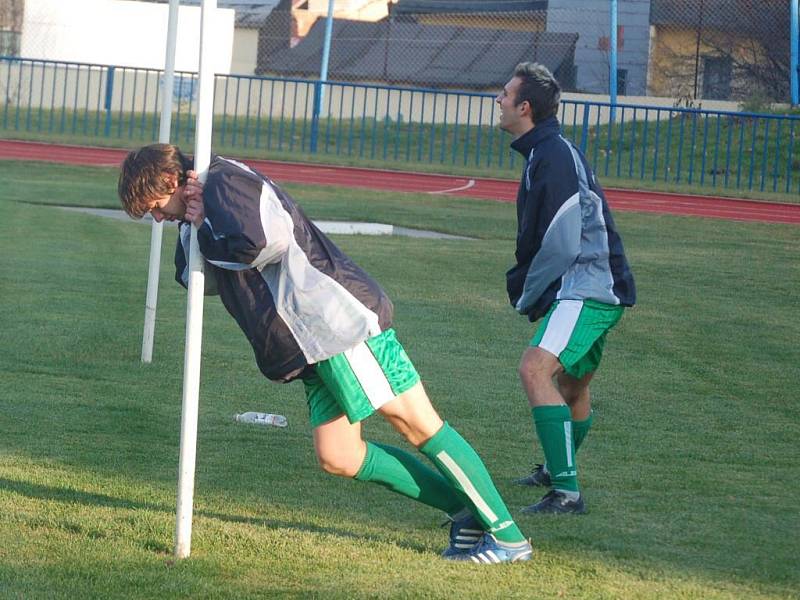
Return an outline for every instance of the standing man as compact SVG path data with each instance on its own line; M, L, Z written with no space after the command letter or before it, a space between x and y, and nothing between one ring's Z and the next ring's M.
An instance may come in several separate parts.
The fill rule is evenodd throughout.
M578 485L576 454L592 423L589 384L599 364L607 332L619 321L625 307L635 303L635 286L616 227L602 191L583 154L561 135L557 114L561 86L544 66L536 63L521 63L496 99L500 108L499 127L515 136L511 146L527 159L517 197L518 222L515 264L507 273L507 289L512 306L531 321L542 320L520 362L519 374L532 410L533 422L546 459L531 474L516 481L520 485L552 487L540 501L522 510L527 513L583 513L587 510Z
M531 559L531 546L516 525L477 453L433 408L414 367L392 329L393 305L382 289L311 222L296 203L270 179L235 161L213 156L205 185L200 186L190 160L174 145L154 144L129 154L121 167L118 191L124 210L137 219L149 212L157 220L181 220L176 255L177 281L186 287L190 222L198 228L198 244L205 260L206 282L214 285L224 305L251 343L257 364L267 378L281 382L304 381L317 458L322 469L330 474L371 482L445 512L451 519L450 544L443 554L446 559L482 563L517 562ZM435 470L401 448L363 441L360 422L378 411L402 436L433 463Z

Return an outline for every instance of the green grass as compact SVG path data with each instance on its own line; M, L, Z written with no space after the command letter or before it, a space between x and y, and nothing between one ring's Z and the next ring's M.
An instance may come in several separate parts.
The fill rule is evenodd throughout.
M604 185L690 194L705 194L800 203L797 173L800 163L793 127L762 119L721 119L676 112L656 124L654 110L619 108L617 126L596 125L591 114L587 124L564 122L564 135L579 144L584 136L587 156ZM255 117L234 114L215 118L213 146L217 152L233 156L375 167L459 175L517 179L522 158L509 148L510 137L496 128L489 114L483 115L488 124L480 127L454 123L432 126L395 118L376 122L357 118L324 118L320 120L317 153L310 152L311 123L302 119ZM94 110L73 110L5 105L0 113L0 136L50 142L128 147L137 147L156 140L158 120L153 112L115 112L110 115ZM181 113L174 112L171 140L189 149L194 146L194 116L185 105Z
M0 161L0 250L5 258L0 267L0 598L257 598L270 597L369 598L800 598L797 440L800 430L796 302L800 241L796 227L626 213L616 215L637 280L640 303L611 335L601 370L593 386L597 421L578 457L590 514L574 518L519 518L522 529L533 538L536 559L528 564L494 568L448 564L436 558L447 538L438 513L377 488L323 475L316 467L301 385L274 385L259 376L246 341L216 298L206 302L192 558L175 563L172 557L186 294L171 280L172 228L166 234L153 365L139 364L149 227L62 211L51 204L114 206L114 171ZM472 242L336 236L337 243L380 281L396 303L396 327L440 412L476 445L515 515L539 495L508 484L532 464L533 427L516 376L517 361L534 329L506 304L503 273L512 259L515 214L511 205L462 199L291 186L312 217L386 221L479 237ZM230 416L247 409L287 414L289 428L268 430L234 424ZM401 443L378 417L365 424L368 438Z

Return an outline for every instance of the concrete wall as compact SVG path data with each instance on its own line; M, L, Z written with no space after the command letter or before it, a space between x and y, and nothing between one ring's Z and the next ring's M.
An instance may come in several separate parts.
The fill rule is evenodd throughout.
M650 72L649 93L656 95L690 98L695 98L695 67L698 71L696 96L704 106L710 101L702 99L704 79L704 58L709 57L721 56L719 48L730 48L729 56L738 64L751 65L754 70L771 68L765 49L755 40L726 33L705 29L698 48L697 30L675 26L671 27L651 27L652 51L650 58ZM758 90L758 82L753 80L748 72L734 67L732 71L731 86L731 98L746 98Z
M610 33L610 12L608 0L550 0L548 11L547 31L578 33L580 37L577 43L575 58L577 69L577 89L591 93L609 93L609 55L607 43ZM618 69L628 69L627 95L642 95L646 94L649 45L649 22L650 0L618 0L618 24L622 29L623 46L618 51Z
M21 43L21 57L164 69L169 5L123 0L26 0ZM196 71L199 57L200 7L180 7L176 63L176 70ZM212 24L215 51L213 55L214 69L217 73L230 73L233 41L234 10L218 9Z
M258 48L258 39L259 33L258 29L252 29L236 28L234 32L230 73L242 75L253 75L257 64Z

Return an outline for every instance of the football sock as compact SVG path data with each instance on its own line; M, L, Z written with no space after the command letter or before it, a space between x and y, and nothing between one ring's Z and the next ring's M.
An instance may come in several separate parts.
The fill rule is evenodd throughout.
M455 430L445 422L441 429L419 449L428 457L451 484L466 495L473 515L486 531L492 532L499 541L513 543L526 540L513 520L482 461L470 444Z
M573 419L572 424L572 431L575 448L576 453L587 435L593 421L593 411L590 411L589 415L586 419L578 421ZM545 463L543 466L544 472L549 473L548 465Z
M361 467L354 478L360 481L375 483L400 494L453 515L457 513L465 507L464 499L441 474L426 465L410 453L395 447L371 442L367 442L367 452Z
M593 412L590 412L586 419L580 421L576 420L572 420L572 429L575 451L577 452L585 438L592 424L593 418Z
M545 405L532 408L533 417L540 443L543 449L553 488L558 490L578 492L577 471L574 458L575 451L572 430L572 422L569 408L565 405Z

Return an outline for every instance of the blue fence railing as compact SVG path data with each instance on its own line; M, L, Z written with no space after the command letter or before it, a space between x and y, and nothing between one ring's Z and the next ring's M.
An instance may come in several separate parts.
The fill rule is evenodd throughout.
M218 150L284 158L316 156L333 161L344 158L378 166L441 166L442 171L465 168L499 176L515 176L521 158L509 149L510 137L496 127L496 105L492 94L347 83L233 75L217 75L215 85L213 146ZM682 183L708 188L800 193L800 152L796 149L795 130L800 131L799 116L717 111L654 106L563 100L559 114L565 135L581 148L600 177ZM162 72L152 69L0 57L0 135L88 143L102 139L128 146L157 140ZM175 82L171 139L184 146L193 144L197 95L196 75L178 71Z

